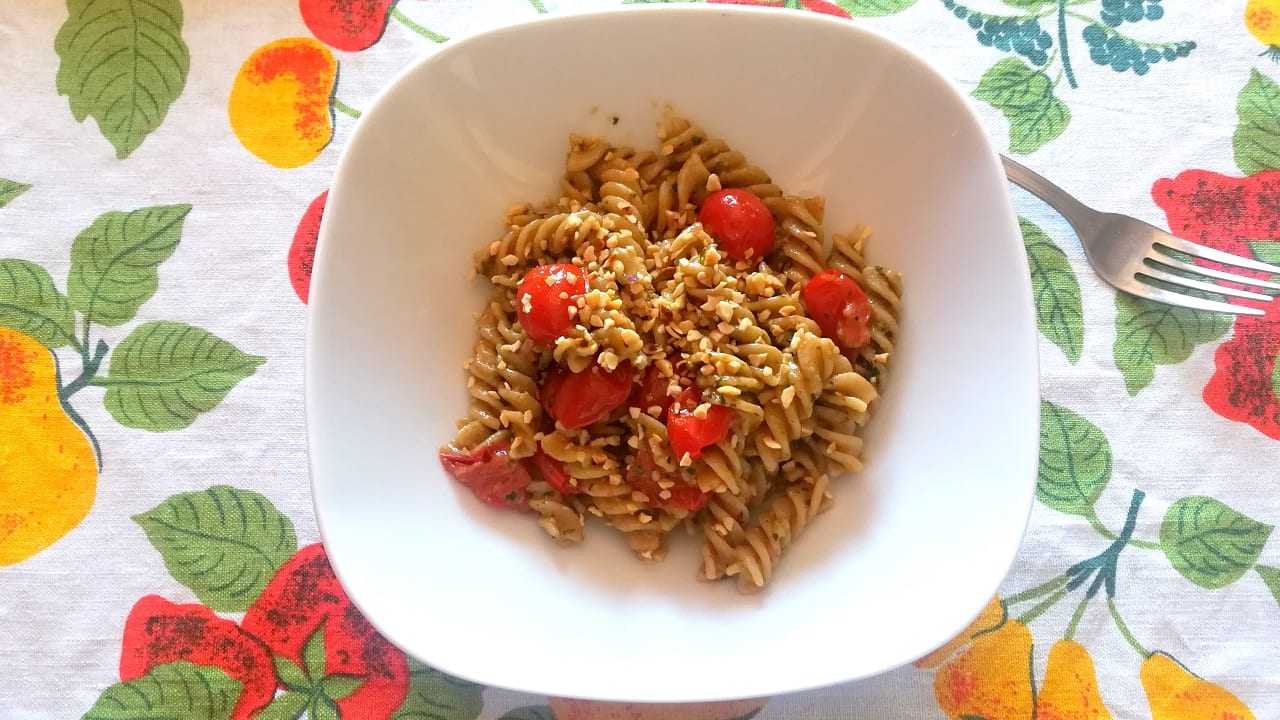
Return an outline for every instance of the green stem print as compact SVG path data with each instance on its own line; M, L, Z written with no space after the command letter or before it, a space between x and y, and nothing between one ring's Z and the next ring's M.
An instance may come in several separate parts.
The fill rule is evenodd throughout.
M358 119L362 116L362 112L334 97L331 100L332 105L335 110L353 119Z
M6 466L6 481L21 489L24 482L35 483L12 501L56 508L57 517L31 526L42 532L40 545L13 535L0 539L0 565L19 562L55 542L79 522L92 504L98 471L103 467L103 452L95 433L73 404L89 387L104 387L103 404L116 421L127 427L158 432L182 429L219 404L239 382L252 375L266 359L250 355L205 330L183 323L156 320L139 324L113 348L106 340L93 338L103 329L130 323L160 285L159 267L177 250L190 205L172 205L103 213L73 240L65 295L43 267L22 259L0 259L0 365L17 362L23 376L41 392L27 392L26 386L6 390L4 368L0 366L0 422L7 411L43 400L51 406L38 411L48 420L37 427L17 429L24 442L15 451L24 458ZM74 378L64 373L63 348L70 348L81 366Z
M540 14L544 14L548 12L540 0L529 0L530 4L536 12Z
M1091 599L1104 586L1108 597L1115 597L1117 563L1121 551L1129 544L1136 525L1138 512L1145 496L1143 491L1134 489L1129 510L1122 532L1108 548L1098 555L1070 566L1066 573L1069 579L1066 587L1069 592L1082 586L1092 578L1094 579L1087 592L1086 597Z
M1078 87L1070 60L1067 32L1067 0L1058 0L1057 24L1058 40L1061 53L1062 67L1070 87L1074 89Z
M1064 640L1074 640L1075 634L1077 629L1086 609L1092 598L1087 595L1081 599L1066 628L1064 635Z
M1098 516L1095 510L1091 507L1085 516L1091 525L1100 535L1109 540L1115 541L1119 538L1108 529ZM1128 544L1134 547L1142 549L1158 550L1162 547L1159 542L1146 541L1137 539L1130 539Z
M941 0L943 6L972 30L979 43L1013 56L998 61L983 77L972 95L1001 111L1009 122L1010 152L1028 155L1063 134L1070 121L1070 110L1055 94L1059 82L1045 71L1057 61L1070 89L1079 87L1078 73L1072 62L1070 30L1076 25L1093 63L1120 73L1130 71L1139 76L1147 75L1155 65L1186 57L1197 45L1191 41L1151 43L1130 37L1115 29L1124 23L1155 22L1165 15L1160 0L1143 0L1135 3L1122 0L1005 0L1017 13L1005 15L982 12L952 0ZM1081 10L1094 7L1093 14Z
M1123 619L1116 606L1113 598L1107 598L1107 604L1110 615L1117 629L1125 640L1141 657L1146 658L1153 654L1137 641L1127 624Z
M403 13L398 7L393 6L390 12L390 16L396 20L409 30L435 43L445 43L449 38L431 30L414 21Z

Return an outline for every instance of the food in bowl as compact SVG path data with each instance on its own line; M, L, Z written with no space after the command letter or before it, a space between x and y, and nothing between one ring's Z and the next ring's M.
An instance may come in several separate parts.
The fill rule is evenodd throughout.
M778 559L809 522L830 505L832 473L860 470L861 436L893 352L902 285L899 273L864 261L865 226L825 243L823 198L786 195L764 170L684 118L668 113L659 124L657 152L610 145L599 137L571 136L559 200L510 208L506 233L476 255L475 271L492 285L493 293L478 318L479 338L466 364L471 409L439 456L447 471L489 505L536 513L547 534L563 543L582 542L588 514L623 533L631 549L644 560L662 560L669 534L682 524L703 538L700 580L736 577L741 593L757 592L769 582Z

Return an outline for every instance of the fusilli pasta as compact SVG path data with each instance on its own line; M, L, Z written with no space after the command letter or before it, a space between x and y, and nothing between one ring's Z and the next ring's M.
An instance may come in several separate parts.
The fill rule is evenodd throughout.
M475 269L495 290L478 320L478 341L466 366L472 408L440 455L448 471L491 504L532 511L548 534L564 544L583 540L589 514L620 531L639 558L661 560L671 531L686 524L703 543L699 580L735 577L741 592L756 592L770 581L780 556L814 517L830 505L832 474L861 469L862 430L876 401L898 329L902 280L898 272L865 262L866 227L826 240L823 198L785 195L764 170L684 118L669 113L659 124L657 152L614 146L598 137L570 136L559 200L550 206L516 205L506 214L506 231L476 256Z

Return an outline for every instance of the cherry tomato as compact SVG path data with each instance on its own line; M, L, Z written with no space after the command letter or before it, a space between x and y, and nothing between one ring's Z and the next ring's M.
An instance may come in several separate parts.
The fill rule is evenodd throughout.
M633 488L645 494L648 498L651 506L661 508L675 508L696 511L705 505L710 495L679 476L672 478L657 464L647 446L643 446L636 454L632 464L628 470L628 476ZM659 479L664 477L674 480L672 487L665 489L668 495L664 500L662 493L664 489L659 483ZM655 470L660 478L654 477Z
M698 220L730 257L742 261L759 261L769 252L773 245L775 228L772 215L759 197L749 191L741 189L724 189L708 194L699 212Z
M534 464L544 480L560 493L564 495L575 495L580 493L579 489L570 482L570 477L561 462L539 449L533 457Z
M538 266L530 270L520 282L516 295L516 309L518 318L527 335L538 345L551 345L561 336L574 326L574 322L569 313L570 308L576 308L576 301L585 291L585 280L581 270L573 265L563 263Z
M603 420L627 400L632 388L632 369L630 363L622 363L613 371L607 371L597 365L578 373L571 372L561 365L549 372L540 393L540 401L554 419L568 429L577 429Z
M445 470L463 484L470 488L479 499L494 507L509 507L527 510L527 496L526 489L532 478L524 464L509 457L509 443L498 443L480 448L467 455L441 452L439 457Z
M711 404L705 417L700 417L694 414L695 410L702 402L701 393L695 388L686 388L675 400L670 408L666 422L669 442L674 456L678 462L687 452L693 461L703 457L703 449L720 441L726 436L733 417L733 411L727 407Z
M810 316L815 320L824 336L830 338L843 347L849 349L861 347L869 341L871 308L869 299L853 279L837 270L829 269L817 274L804 286L802 296Z
M539 402L546 413L554 418L554 399L563 394L563 387L565 383L572 374L567 368L556 364L546 372L539 391Z
M656 366L650 365L647 369L640 383L632 393L628 401L628 406L638 408L643 412L647 412L649 408L656 406L661 409L658 416L658 420L665 420L668 409L673 401L673 397L668 394L668 389L672 379L662 375Z

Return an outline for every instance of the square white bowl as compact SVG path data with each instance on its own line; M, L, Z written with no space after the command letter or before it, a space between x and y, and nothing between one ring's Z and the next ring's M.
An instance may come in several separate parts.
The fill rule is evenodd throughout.
M427 664L481 683L542 694L608 700L688 702L778 694L865 677L910 662L958 632L989 601L1016 554L1033 498L1038 446L1037 340L1027 262L999 160L966 100L948 81L903 46L852 23L814 15L721 6L650 6L548 18L455 41L402 71L364 114L344 152L327 203L312 284L306 367L307 420L316 511L329 558L352 599L384 635ZM667 103L765 168L788 194L824 194L828 232L846 232L859 222L874 226L868 259L903 271L905 287L898 351L867 434L865 470L832 483L836 502L790 549L763 595L740 597L733 583L695 583L696 543L677 535L670 557L658 565L638 562L609 528L591 525L581 547L559 548L528 516L489 509L443 472L436 455L469 405L461 363L470 355L485 288L468 280L473 252L500 236L502 212L513 203L555 195L569 132L602 134L616 142L654 148L656 120Z

